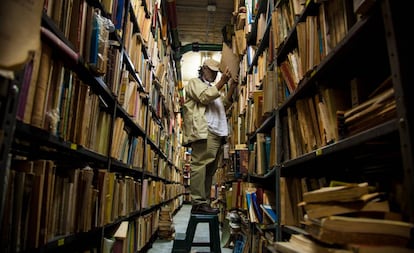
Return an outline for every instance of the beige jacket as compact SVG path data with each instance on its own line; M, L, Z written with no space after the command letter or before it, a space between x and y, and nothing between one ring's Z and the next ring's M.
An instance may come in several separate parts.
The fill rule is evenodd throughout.
M184 103L182 107L183 119L183 141L182 145L187 146L193 142L199 140L203 139L207 139L208 132L208 128L207 121L205 115L206 108L209 103L217 98L221 96L220 92L214 85L210 86L198 78L192 78L184 88L185 90L185 99ZM224 106L227 107L231 104L226 98L222 96Z

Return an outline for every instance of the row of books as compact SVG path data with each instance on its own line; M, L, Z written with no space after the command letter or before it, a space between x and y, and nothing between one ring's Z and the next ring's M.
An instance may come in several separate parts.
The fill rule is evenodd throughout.
M353 21L348 12L353 12L348 8L339 8L346 4L343 0L338 0L332 2L309 3L319 9L319 16L307 16L306 20L298 22L298 18L302 13L305 7L303 2L290 0L279 3L275 6L272 14L266 18L272 21L271 27L270 42L275 43L268 48L265 48L261 54L257 57L257 64L252 65L252 61L246 60L246 57L252 59L257 49L258 45L248 45L243 50L233 47L233 52L243 52L241 60L239 64L240 68L240 75L247 72L246 88L240 89L246 89L238 102L240 108L238 114L248 111L250 106L256 110L248 121L253 123L246 126L247 133L252 133L260 124L264 118L282 103L290 94L294 93L305 74L318 65L323 58L343 39ZM277 67L269 70L268 66L273 62L275 49L277 49L292 28L296 21L297 23L295 32L298 34L298 47L288 52L285 59L280 59ZM260 105L256 103L248 103L248 99L253 99L254 93L258 90L262 90L264 95L266 96L263 100L264 109L257 116L257 109ZM234 35L235 45L244 45ZM251 74L246 70L251 66ZM321 34L325 36L322 39L318 36ZM283 38L277 39L278 36L282 36L285 34ZM318 30L324 28L325 32ZM263 27L257 30L265 30ZM329 12L329 21L327 16ZM315 43L307 43L311 41Z
M50 46L42 41L42 48L35 52L32 59L26 66L18 108L17 118L23 122L44 129L66 141L69 141L104 155L108 152L109 141L108 137L110 130L112 117L109 113L102 109L105 105L101 97L94 93L92 88L86 84L57 57ZM131 78L127 71L123 71L117 100L120 105L138 126L145 126L148 108L144 101L143 94L139 91L137 82ZM126 134L120 125L124 124L118 118L113 131L115 143L111 148L112 156L134 166L142 167L141 151L136 151L135 141L130 141L127 134L123 138L117 134ZM160 128L159 123L150 118L148 134L154 143L159 144L160 134ZM164 138L164 143L169 142L169 135ZM123 145L118 145L120 141L124 141ZM132 139L139 141L139 137ZM172 151L171 144L168 151ZM170 153L170 160L174 156ZM172 127L169 132L172 132Z
M11 170L8 178L5 213L1 225L2 229L1 244L6 248L17 252L39 247L59 236L67 236L75 233L86 232L110 223L119 218L160 203L168 199L172 199L183 193L184 187L178 184L166 184L160 181L145 179L139 181L131 177L121 175L102 169L94 169L90 167L77 168L72 165L56 163L51 160L14 160L11 165Z
M175 211L180 205L180 200L175 199L162 207L148 214L141 216L129 221L122 221L115 230L113 234L109 234L104 237L103 253L107 253L111 252L115 253L136 252L143 250L145 246L156 236L159 236L168 240L173 236L175 231L172 220L171 213Z
M158 210L143 216L139 216L131 221L122 221L115 232L111 237L104 237L103 253L107 253L111 252L115 253L137 252L143 249L143 248L151 239L156 233L158 228L159 210Z
M38 48L31 56L25 67L18 108L17 119L25 123L49 132L53 140L72 143L71 147L80 146L104 156L103 168L85 166L85 162L78 158L74 150L72 160L32 160L16 155L10 163L10 174L6 176L5 211L1 224L0 246L4 252L27 252L35 249L43 251L42 246L59 238L59 248L68 235L77 244L77 234L85 235L90 233L100 239L87 243L88 248L98 248L102 233L108 234L112 227L106 225L128 217L128 221L122 223L115 237L118 241L125 240L132 253L140 250L150 239L158 228L159 210L149 208L164 202L177 203L176 198L184 192L184 185L166 182L167 179L179 183L180 174L170 163L180 159L179 147L173 150L169 135L177 129L173 119L152 119L165 115L165 109L172 107L174 84L169 81L171 70L166 75L168 66L162 67L161 62L168 63L170 59L162 42L165 36L152 37L151 26L154 20L145 15L159 14L152 7L161 3L149 0L143 1L106 0L100 1L72 0L45 0L41 30L42 40ZM114 160L121 161L125 173L128 167L143 169L143 163L152 171L153 177L139 178L108 169ZM153 85L154 68L161 85ZM160 122L164 124L165 133L161 142ZM30 137L18 137L26 143L31 143ZM150 105L156 108L150 117L147 112L151 110ZM47 142L40 149L50 149ZM148 93L153 88L157 88L159 92ZM156 145L162 145L161 153ZM145 216L139 216L145 208ZM51 155L57 150L51 148ZM32 152L33 158L39 154ZM146 136L151 144L145 142ZM168 155L160 157L162 152Z
M274 224L278 222L278 218L275 210L274 195L273 191L266 190L257 184L242 181L232 182L232 187L226 193L226 197L227 209L230 210L234 209L245 210L247 211L249 220L253 223L266 224Z

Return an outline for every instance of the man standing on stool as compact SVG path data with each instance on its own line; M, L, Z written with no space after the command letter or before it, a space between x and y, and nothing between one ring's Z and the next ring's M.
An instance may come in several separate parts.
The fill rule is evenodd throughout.
M231 105L232 95L237 85L237 80L232 80L230 72L227 67L220 79L216 84L212 84L216 79L219 69L219 62L212 59L207 59L199 69L199 77L190 79L185 88L185 101L183 105L183 146L191 146L192 150L191 157L191 180L190 187L192 203L192 208L191 212L194 214L218 214L219 210L210 206L210 191L212 184L213 177L217 169L220 152L228 134L228 128L225 109ZM225 97L221 95L220 91L229 80L231 85Z

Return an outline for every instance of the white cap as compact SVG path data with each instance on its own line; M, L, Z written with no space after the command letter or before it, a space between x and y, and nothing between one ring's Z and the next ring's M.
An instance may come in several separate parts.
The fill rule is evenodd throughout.
M206 59L203 64L203 66L206 66L213 71L219 71L219 65L220 63L213 59Z

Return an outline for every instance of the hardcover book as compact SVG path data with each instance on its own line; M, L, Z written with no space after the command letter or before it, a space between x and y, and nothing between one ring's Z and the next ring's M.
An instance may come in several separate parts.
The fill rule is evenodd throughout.
M272 205L266 204L261 204L260 207L262 210L264 215L271 220L272 223L277 223L278 221L277 215L276 213L271 206Z
M323 187L316 190L303 193L303 201L307 203L319 202L338 201L349 201L358 200L363 195L369 193L369 188L368 183L361 183L359 184L353 184L343 185L331 187Z

